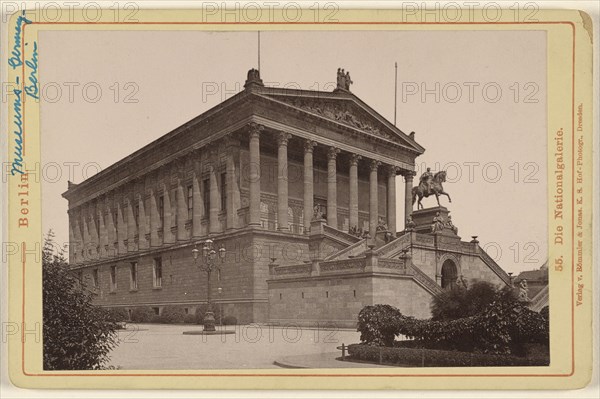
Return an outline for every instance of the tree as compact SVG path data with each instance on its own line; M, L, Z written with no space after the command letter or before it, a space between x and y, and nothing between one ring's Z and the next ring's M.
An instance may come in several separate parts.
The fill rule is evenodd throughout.
M432 320L451 320L473 316L481 312L497 298L498 292L495 287L491 283L484 281L476 281L467 288L459 286L446 291L441 295L434 298L431 305Z
M108 354L117 342L117 324L112 321L108 312L92 304L92 295L73 274L64 256L62 249L56 250L54 240L54 234L51 229L45 238L42 252L43 284L43 362L45 370L84 370L105 368L108 360Z

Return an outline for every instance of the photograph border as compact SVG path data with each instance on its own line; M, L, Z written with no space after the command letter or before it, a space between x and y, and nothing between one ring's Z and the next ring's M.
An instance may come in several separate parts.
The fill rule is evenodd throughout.
M417 369L410 369L411 373L384 372L380 369L372 372L339 371L275 372L240 371L222 372L123 372L119 370L75 372L38 372L33 364L40 361L41 343L32 342L27 336L32 334L23 326L40 321L36 312L42 307L39 298L27 294L31 289L31 279L41 276L31 263L32 248L27 246L41 229L41 223L31 223L30 236L25 236L15 226L19 214L15 196L18 179L9 177L9 240L20 243L20 263L16 257L10 257L10 318L14 321L17 308L21 325L20 337L9 337L10 372L13 382L18 386L61 387L60 378L51 383L47 378L70 377L286 377L279 382L259 380L239 384L236 389L252 387L275 388L303 386L302 381L292 382L286 378L329 377L355 378L366 377L371 380L350 384L338 379L318 384L313 388L340 389L387 387L416 388L432 382L422 377L484 377L494 379L473 383L472 379L452 382L439 380L432 388L501 387L510 384L510 388L526 387L581 387L588 380L591 372L591 353L579 345L586 344L591 348L591 292L581 309L576 309L575 202L576 191L579 187L575 179L576 141L575 136L577 104L583 102L591 115L591 73L584 70L591 64L591 48L585 42L587 34L578 11L540 11L538 22L505 21L493 22L480 21L460 22L396 22L393 10L376 13L371 10L340 10L338 22L231 22L161 21L157 19L180 18L183 11L160 11L141 10L139 17L149 20L132 23L124 22L34 22L22 25L21 43L23 62L19 72L21 81L26 82L25 60L32 55L26 51L25 40L31 40L42 29L59 27L105 29L117 26L121 29L139 29L144 26L178 29L182 27L206 30L245 27L255 29L313 27L342 30L350 28L423 29L434 27L483 27L497 29L540 29L548 31L548 48L556 49L556 37L552 37L558 27L567 27L570 32L570 92L569 105L570 121L564 130L572 130L571 141L565 139L565 163L569 163L570 180L563 181L571 192L565 194L571 219L568 225L570 232L569 252L565 250L571 268L569 286L570 297L569 306L570 336L568 348L556 348L557 334L551 334L551 365L547 367L521 367L513 373L491 372L502 368L477 368L481 373L466 373L464 368L454 368L449 372L422 373ZM26 159L39 156L39 104L25 101L22 114L23 122L22 157ZM555 315L565 310L557 309L564 298L564 283L553 273L551 260L557 249L549 239L549 260L551 295L551 331L560 331ZM219 382L194 381L187 379L183 385L181 380L156 382L141 381L136 387L232 388L232 382L224 379ZM556 125L553 120L565 122L551 113L558 103L564 104L564 99L557 99L553 89L558 85L550 77L550 69L557 66L548 62L548 160L552 159L551 139ZM584 213L591 218L592 199L591 158L591 142L586 142L584 155L588 162L583 176L589 176L581 186L585 194ZM585 234L584 264L591 264L592 255L591 223ZM570 351L568 369L556 370L556 356ZM562 377L562 382L554 384L545 379L507 381L506 377ZM424 382L390 381L388 377L418 377ZM131 383L119 378L112 380L115 387L133 387ZM554 171L548 164L548 193L550 198ZM555 226L549 209L548 229L550 238ZM592 132L591 117L584 120L584 132ZM591 267L585 269L584 273L587 284L591 284ZM9 33L16 28L17 15L12 17ZM41 201L38 190L38 197L32 196L30 202ZM106 386L104 381L91 386ZM567 51L560 42L559 51ZM68 386L74 386L74 381L70 379ZM541 370L554 370L547 374Z

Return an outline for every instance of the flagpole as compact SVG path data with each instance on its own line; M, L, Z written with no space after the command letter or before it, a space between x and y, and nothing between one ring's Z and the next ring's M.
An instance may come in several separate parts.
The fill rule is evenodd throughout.
M394 126L396 126L397 116L397 62L395 62L395 87L394 106Z
M258 31L258 50L257 48L258 52L258 69L260 72L260 31Z

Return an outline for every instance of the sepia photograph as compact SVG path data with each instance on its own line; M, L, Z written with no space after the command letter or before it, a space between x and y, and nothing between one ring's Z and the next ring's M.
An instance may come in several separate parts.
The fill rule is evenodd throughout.
M384 30L164 31L54 30L39 33L39 81L42 176L43 282L43 364L45 370L116 370L295 369L549 366L549 338L547 76L546 32L539 30L388 31Z

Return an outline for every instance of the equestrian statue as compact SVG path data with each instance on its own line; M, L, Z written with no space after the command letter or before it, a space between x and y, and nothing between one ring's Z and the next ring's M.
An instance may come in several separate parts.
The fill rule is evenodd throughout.
M444 191L442 183L446 181L446 171L440 171L434 174L429 167L426 171L421 175L418 186L412 188L412 202L413 206L418 196L418 209L423 209L423 206L421 202L423 197L427 198L432 195L435 195L439 207L440 205L439 196L443 195L447 196L450 203L452 202L449 194Z

